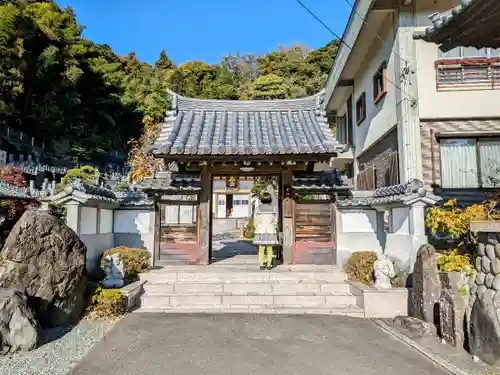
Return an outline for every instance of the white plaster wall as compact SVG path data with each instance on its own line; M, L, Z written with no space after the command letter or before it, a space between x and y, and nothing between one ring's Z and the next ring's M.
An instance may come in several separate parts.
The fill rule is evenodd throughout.
M421 119L443 119L476 117L477 118L500 117L500 90L465 90L437 91L436 84L436 74L434 63L438 58L438 45L416 39L416 59L418 90L419 114ZM427 16L432 13L444 11L460 4L460 0L421 0L416 2L416 26L421 27L433 25Z
M66 218L66 224L77 233L79 232L78 224L79 220L79 209L80 209L79 205L73 204L67 204L69 205L65 205L67 211Z
M150 210L114 210L114 221L113 232L116 233L136 233L134 234L146 233L150 230Z
M113 229L113 210L107 209L100 209L99 212L100 217L99 220L99 233L104 234L108 233L112 233Z
M114 247L114 233L107 233L105 234L81 234L79 238L83 241L87 248L86 259L86 268L90 275L95 276L99 276L100 262L101 257L103 252Z
M344 266L352 253L359 251L369 251L382 252L384 244L381 235L381 229L377 224L377 212L374 210L346 210L338 209L336 213L337 237L336 264Z
M416 41L418 73L419 114L421 119L443 119L466 118L483 118L500 117L500 90L462 90L458 89L445 91L438 91L436 87L436 74L434 63L438 58L438 47L433 44L420 41Z
M369 233L377 231L376 215L376 211L372 210L359 211L349 211L341 212L341 231L344 233Z
M80 226L79 224L80 229L79 233L82 235L93 234L97 234L97 216L98 210L94 207L80 207Z
M409 219L409 208L405 207L399 207L397 208L393 208L391 218L392 216L392 231L393 233L409 235L410 234Z
M147 248L151 256L151 261L153 263L154 255L155 220L156 216L154 210L114 210L114 226L113 230L114 234L114 247L125 246L135 248Z
M373 98L373 77L382 62L387 61L387 76L390 81L395 82L396 78L394 65L395 51L394 43L395 33L393 14L388 14L382 23L380 28L377 32L384 42L383 45L378 39L374 39L372 46L354 80L353 108L354 144L357 156L374 143L396 125L397 121L396 110L396 89L391 83L387 82L387 95L375 104ZM357 125L356 112L356 102L364 91L366 95L366 119ZM377 31L373 30L373 34Z

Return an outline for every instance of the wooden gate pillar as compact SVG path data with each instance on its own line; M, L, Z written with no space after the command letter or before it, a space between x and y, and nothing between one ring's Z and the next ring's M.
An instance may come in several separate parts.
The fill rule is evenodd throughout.
M199 216L198 220L199 226L200 259L198 263L206 265L210 263L211 249L211 223L212 219L211 214L212 186L212 177L210 169L206 166L202 166L201 173L201 181L200 204Z
M293 264L293 249L295 233L294 226L294 217L293 219L294 205L291 187L292 179L292 170L285 170L282 174L282 191L281 195L283 199L282 219L283 241L282 247L283 251L283 264Z

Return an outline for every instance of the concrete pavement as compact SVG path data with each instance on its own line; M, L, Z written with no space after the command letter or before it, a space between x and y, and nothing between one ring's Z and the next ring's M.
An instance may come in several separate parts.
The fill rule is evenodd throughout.
M118 323L114 329L105 337L73 371L71 375L199 375L244 375L248 374L269 375L383 375L442 375L447 374L413 349L388 335L369 320L337 316L279 316L257 315L229 315L131 314Z

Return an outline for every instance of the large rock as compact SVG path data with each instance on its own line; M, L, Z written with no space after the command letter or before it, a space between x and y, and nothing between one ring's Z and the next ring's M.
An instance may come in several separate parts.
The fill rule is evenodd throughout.
M5 288L14 287L25 290L35 311L36 317L42 327L50 327L75 322L81 315L85 307L86 275L85 267L86 257L86 247L74 231L67 226L61 219L44 210L31 210L25 212L10 233L0 254L0 286Z
M499 311L500 304L497 298L478 298L475 301L472 308L470 319L470 324L469 328L470 332L469 343L471 354L475 355L485 362L493 366L499 365L500 359L500 322L497 311Z
M38 343L38 325L33 313L28 304L28 298L24 293L13 289L0 289L0 354L7 354L19 351L27 351L35 349Z

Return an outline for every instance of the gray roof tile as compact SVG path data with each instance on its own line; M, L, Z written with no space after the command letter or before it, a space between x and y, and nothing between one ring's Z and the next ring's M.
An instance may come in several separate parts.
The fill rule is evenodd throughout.
M325 112L320 109L324 94L323 92L307 98L282 100L249 100L245 101L184 98L170 91L172 98L172 110L168 111L159 136L151 147L151 151L156 154L175 155L253 155L266 154L270 155L285 154L331 154L342 152L346 147L336 141L328 125Z
M434 25L428 27L423 30L416 30L413 34L414 38L440 44L443 43L446 50L459 45L466 47L472 46L477 48L490 47L496 48L500 47L500 33L497 26L500 13L500 5L498 0L461 0L459 5L440 13L436 12L428 16ZM477 25L483 25L478 28Z
M302 173L294 173L292 177L292 189L296 191L321 190L336 190L349 189L350 187L343 178L338 170L334 170L330 172Z
M353 191L352 196L337 202L338 207L348 207L377 206L395 204L411 205L413 203L418 200L428 205L434 204L440 201L442 199L426 190L422 181L414 179L407 183L389 186L380 188L373 191Z
M182 174L167 172L160 172L157 176L145 178L142 182L138 184L138 188L145 192L152 191L162 191L174 193L198 193L201 189L201 179L200 175L195 173L189 174Z

